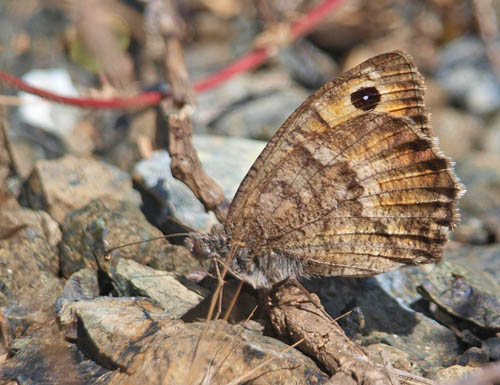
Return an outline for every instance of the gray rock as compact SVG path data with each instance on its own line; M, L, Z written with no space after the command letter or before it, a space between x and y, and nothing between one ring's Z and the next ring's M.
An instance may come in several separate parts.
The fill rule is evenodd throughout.
M183 246L176 245L157 240L156 242L162 242L162 246L164 249L164 253L160 254L159 257L155 257L149 264L149 266L157 270L173 272L179 275L184 276L199 270L201 268L199 263L191 254L188 249Z
M0 354L12 352L12 344L15 339L32 329L40 329L41 325L53 323L54 315L54 306L63 289L63 284L58 277L59 263L57 251L57 243L61 236L58 226L47 213L23 208L15 208L11 209L3 208L0 213L0 270Z
M152 299L154 303L162 307L171 318L179 318L202 301L203 297L182 285L176 278L174 274L155 270L151 268L144 266L132 260L118 259L111 269L111 277L115 288L121 296L140 296ZM204 296L208 296L209 292L204 292Z
M498 284L500 281L500 245L497 243L491 245L449 248L446 253L445 260L456 262L461 266L464 266L468 269L473 270L475 275L479 272L486 275L488 282L494 281ZM483 281L480 277L478 281Z
M500 116L498 113L491 121L486 128L485 133L482 139L482 148L486 151L492 153L496 153L496 154L500 153Z
M332 57L321 50L314 45L307 39L301 39L290 45L285 47L278 52L277 58L282 65L290 72L291 76L301 84L311 89L316 89L320 87L325 83L333 79L339 73L339 67Z
M3 235L0 239L0 307L14 303L33 312L50 312L62 290L62 285L58 278L59 262L57 251L57 244L62 236L58 226L47 213L23 208L0 210L0 222Z
M434 314L442 323L453 322L452 319L443 319L444 315L437 312L437 310L444 310L457 317L464 319L490 331L495 329L497 324L500 320L499 296L500 288L500 264L499 260L500 248L496 245L476 247L449 247L445 252L443 260L438 264L432 264L419 267L409 267L385 273L374 277L382 289L403 307L408 308L420 300L422 294L438 305L439 307Z
M73 301L85 299L90 299L99 296L99 286L97 274L96 272L89 268L84 268L72 274L66 282L64 288L62 295L60 299L64 300Z
M308 93L296 87L288 87L290 88L270 91L267 93L253 96L230 107L220 115L209 123L208 127L210 132L218 135L236 136L262 140L269 140L289 116L307 97Z
M173 178L170 171L170 158L166 151L156 151L150 159L141 160L134 169L134 177L144 188L157 191L157 195L169 198L167 203L171 215L190 227L201 232L209 231L213 224L218 223L213 213L206 213L202 205L195 197L189 188L179 181ZM232 199L241 181L263 148L265 143L241 138L232 138L198 135L193 138L194 145L197 150L204 170L221 185L227 198ZM158 195L158 190L164 191Z
M455 382L459 380L463 380L470 376L475 374L479 374L481 370L480 368L467 366L454 365L449 367L444 368L438 371L431 376L431 379L439 383L451 383Z
M488 353L489 357L491 361L496 361L500 360L500 337L493 337L488 339L483 342L483 347Z
M471 366L478 367L487 364L489 361L489 354L483 349L476 347L472 347L463 352L457 360L457 365L466 366Z
M417 288L424 280L427 273L427 270L431 268L429 265L424 265L416 267L409 266L394 270L378 275L373 278L381 288L404 308L408 310L413 303L421 299L421 295L418 293Z
M20 91L19 96L23 101L19 107L18 112L21 116L21 120L33 126L42 128L61 138L65 138L73 129L77 122L85 112L82 109L62 103L52 103L37 96ZM70 96L77 97L78 93L72 82L69 73L63 68L54 68L50 69L39 69L31 70L22 77L28 83L43 89L50 89L55 93Z
M166 246L167 242L161 240L149 241L150 239L163 236L160 231L147 222L139 208L130 202L118 201L108 197L104 197L98 200L93 200L84 207L69 214L62 226L63 238L60 245L61 255L61 268L63 275L68 276L84 267L91 268L94 272L99 269L110 272L110 265L114 259L122 258L133 259L146 265L156 259L164 260L169 252L170 248ZM137 244L118 248L108 254L108 250L134 242L141 242Z
M460 207L464 216L470 216L479 217L483 219L491 215L498 217L500 204L500 184L497 183L500 179L500 155L492 153L474 153L465 159L457 162L456 171L462 182L467 187L467 193L460 199Z
M310 359L295 349L284 351L288 345L272 338L263 336L260 331L250 330L238 325L230 325L223 321L212 322L207 329L205 324L196 322L188 324L178 320L171 320L163 310L142 299L100 297L89 301L81 301L66 305L60 312L60 320L64 328L73 328L76 323L80 331L76 343L88 357L101 366L112 369L120 369L113 372L109 383L173 384L200 383L206 381L216 384L229 382L247 374L240 382L250 381L254 384L284 383L289 384L322 384L327 378ZM250 371L271 357L275 358L254 373Z
M224 40L214 40L210 39L197 42L193 41L183 47L186 66L191 79L197 79L209 75L233 62L235 57L234 51L227 42L227 37L235 33L233 29L228 27L224 20L215 17L211 22L215 24L219 33L227 32ZM223 87L231 81L220 85ZM213 14L208 17L213 17ZM213 91L210 89L209 93Z
M11 357L0 364L0 383L25 385L32 384L59 384L63 385L80 384L92 384L101 385L108 384L111 371L97 364L82 353L75 344L65 341L63 333L59 330L57 322L52 321L34 329L26 335L16 339L10 348Z
M486 244L490 243L492 237L494 233L492 233L485 222L479 218L466 216L459 225L454 231L452 235L453 239L459 242L477 245Z
M302 103L309 93L291 80L290 76L280 71L272 70L251 74L242 74L223 85L198 96L198 107L193 119L195 130L199 133L209 132L213 134L231 135L259 139L269 139L291 113Z
M99 150L104 160L126 171L130 171L134 167L135 163L143 158L143 151L140 147L143 142L154 142L157 128L157 113L152 109L147 109L144 111L117 116L115 113L110 116L103 116L98 127L103 127L103 132L101 132L101 138L102 145Z
M38 161L28 181L28 188L27 199L32 207L46 210L59 224L63 223L66 215L71 211L83 207L92 200L102 196L111 196L115 198L132 202L138 206L141 201L139 195L132 188L132 183L129 175L111 165L88 158L79 158L68 155L60 159L47 161Z
M393 293L384 289L375 278L354 279L335 277L311 280L305 282L306 287L319 295L327 311L334 317L340 316L351 310L356 309L357 316L348 315L342 318L339 322L348 335L356 341L366 346L383 343L405 352L412 364L412 372L422 375L444 366L453 364L456 356L461 350L452 331L420 313L414 311L401 299L393 294L398 283L393 282ZM411 293L410 284L403 284L402 292ZM406 300L411 301L412 296L406 293ZM415 290L413 296L420 298Z
M478 38L470 36L471 37L461 37L449 43L440 51L438 68L436 72L436 80L455 100L466 105L467 109L472 112L478 114L485 114L493 112L500 107L500 86L496 77L492 71L482 41Z
M490 275L483 271L477 270L460 259L450 259L433 266L423 283L419 288L421 293L428 299L436 304L447 312L461 319L468 321L481 328L492 331L500 330L500 284Z

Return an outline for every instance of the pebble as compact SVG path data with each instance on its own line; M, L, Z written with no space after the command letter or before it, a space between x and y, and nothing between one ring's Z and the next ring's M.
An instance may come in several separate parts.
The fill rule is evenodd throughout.
M46 210L58 223L63 224L66 215L73 210L81 208L94 199L104 196L111 196L118 200L122 199L140 206L141 200L139 194L132 187L132 181L128 174L111 165L104 162L89 158L76 157L72 155L67 155L59 159L38 161L27 183L27 199L31 207Z
M202 205L195 197L189 188L181 182L172 177L170 169L170 157L166 151L155 151L151 158L142 160L138 162L133 172L133 178L145 188L154 191L157 196L164 199L171 215L179 220L184 224L200 232L207 232L214 224L218 223L213 213L206 213ZM251 166L264 147L265 143L247 139L199 135L195 135L193 139L194 145L198 152L199 157L205 171L221 185L227 198L232 199L240 183ZM232 159L229 164L228 159Z
M491 337L493 338L486 339L483 343L483 348L488 352L489 358L492 361L496 361L500 360L500 337Z

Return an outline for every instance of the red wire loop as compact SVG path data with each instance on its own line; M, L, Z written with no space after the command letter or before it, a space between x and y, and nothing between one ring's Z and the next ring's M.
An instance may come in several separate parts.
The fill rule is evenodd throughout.
M15 88L41 97L50 101L78 106L84 108L107 108L126 109L132 107L144 107L158 104L163 99L171 94L168 92L153 91L141 93L130 97L105 99L76 97L68 97L60 95L32 86L18 78L15 77L4 71L0 70L0 80ZM226 81L233 76L241 72L250 70L257 67L271 56L270 49L260 48L251 51L228 66L219 71L196 82L193 87L196 91L200 93L216 86ZM320 22L335 7L339 5L344 0L325 0L291 24L291 31L294 39L304 36Z

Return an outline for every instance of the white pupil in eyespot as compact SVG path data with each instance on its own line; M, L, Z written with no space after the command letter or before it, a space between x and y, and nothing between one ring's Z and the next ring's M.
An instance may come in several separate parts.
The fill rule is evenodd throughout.
M368 95L364 95L363 98L363 100L367 101L369 98L369 96Z

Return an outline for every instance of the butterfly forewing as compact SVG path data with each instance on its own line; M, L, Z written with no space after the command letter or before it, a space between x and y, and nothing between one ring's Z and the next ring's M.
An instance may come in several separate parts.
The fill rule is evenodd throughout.
M458 220L456 201L462 190L447 158L443 156L429 135L428 115L423 102L424 87L422 78L409 57L401 52L392 52L372 58L325 85L302 104L290 117L271 140L245 177L230 207L225 228L234 245L243 245L251 249L256 258L263 253L278 255L301 261L307 274L361 276L371 275L406 264L429 263L440 259L449 231Z

